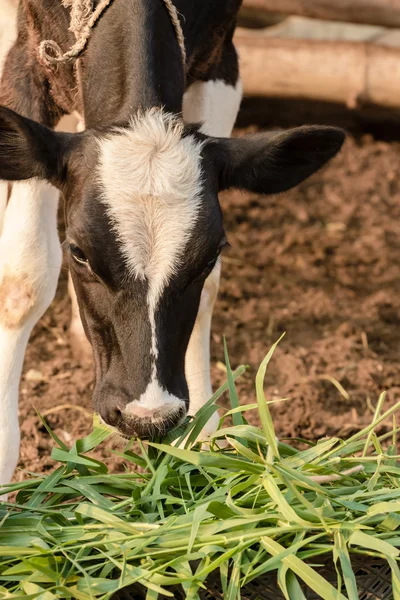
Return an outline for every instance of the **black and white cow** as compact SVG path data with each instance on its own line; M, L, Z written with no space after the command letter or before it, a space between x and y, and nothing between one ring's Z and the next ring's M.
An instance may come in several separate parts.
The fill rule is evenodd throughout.
M104 421L125 436L148 437L174 428L188 412L195 413L210 396L209 353L210 323L220 278L220 254L227 242L218 192L233 187L269 195L290 189L317 170L337 153L345 139L341 129L305 126L282 134L264 134L228 140L240 105L241 93L237 56L232 41L240 0L176 0L186 44L187 61L185 74L177 36L163 0L113 0L94 29L88 45L79 62L50 69L39 63L37 49L41 39L54 39L65 51L75 42L69 28L70 13L58 0L20 0L18 15L18 36L5 61L0 93L0 179L8 181L0 186L0 484L9 482L18 459L19 433L17 412L19 384L25 349L32 329L54 298L61 262L61 251L56 225L58 190L65 196L66 250L85 331L93 347L96 381L94 392L94 407ZM86 130L72 135L53 131L62 116L77 111L84 121ZM217 426L213 419L205 434Z

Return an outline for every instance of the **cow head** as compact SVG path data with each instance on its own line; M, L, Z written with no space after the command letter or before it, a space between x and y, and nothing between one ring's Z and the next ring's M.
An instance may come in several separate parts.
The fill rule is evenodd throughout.
M205 280L218 265L220 253L227 243L218 196L219 191L233 187L264 194L275 194L292 188L317 170L338 152L344 140L344 132L332 127L303 127L283 133L258 135L237 139L219 139L202 135L196 128L185 126L180 118L157 109L137 114L126 127L91 130L78 134L56 133L5 108L0 108L0 178L13 181L32 178L47 180L63 192L66 199L66 248L85 330L93 348L96 369L95 408L104 421L125 436L149 437L164 433L179 423L187 413L189 404L188 386L185 377L185 355L196 317Z

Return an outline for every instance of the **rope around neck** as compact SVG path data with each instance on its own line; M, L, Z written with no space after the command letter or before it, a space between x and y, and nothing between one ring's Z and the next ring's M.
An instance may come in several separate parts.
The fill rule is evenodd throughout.
M68 51L64 53L58 44L53 40L46 40L42 41L39 47L39 58L41 63L47 67L51 67L57 64L71 62L79 58L86 46L90 37L92 30L103 13L114 0L101 0L95 9L92 0L62 0L63 7L71 7L71 17L69 30L75 35L76 42ZM171 21L174 28L180 49L184 71L186 72L186 52L184 35L179 17L178 12L172 0L163 0L170 16Z
M169 13L173 27L174 27L177 39L181 52L182 61L184 73L186 73L186 60L187 58L186 53L185 40L183 31L179 17L178 12L172 0L163 0Z
M39 58L42 64L49 67L56 64L70 62L78 58L87 45L92 29L112 0L101 0L95 10L93 7L93 0L62 0L63 7L71 7L71 17L69 30L75 35L76 42L67 52L63 53L59 45L53 40L46 40L42 41L39 47Z

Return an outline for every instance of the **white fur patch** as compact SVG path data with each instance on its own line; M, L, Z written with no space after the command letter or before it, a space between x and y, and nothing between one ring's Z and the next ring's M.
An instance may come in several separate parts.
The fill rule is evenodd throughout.
M7 54L12 44L15 40L17 36L17 3L13 0L2 0L1 5L0 28L0 70L1 70Z
M155 312L162 292L173 274L177 272L199 212L202 177L200 160L202 145L192 136L183 137L184 125L181 119L157 108L135 116L128 129L118 129L100 142L100 156L99 175L104 191L102 198L117 233L128 268L134 277L147 280L149 287L148 297L149 315L152 333L152 354L154 360L151 383L139 402L149 407L161 402L161 394L153 392L157 384L156 360L158 353L156 334ZM171 404L171 398L164 398L163 403Z
M101 156L99 172L104 191L102 199L113 222L129 269L135 277L149 280L149 303L154 309L165 284L177 270L185 247L197 218L200 203L201 179L200 155L202 145L191 136L182 138L184 124L179 118L156 109L135 116L128 129L120 129L100 142Z
M183 98L183 112L185 123L202 123L201 131L206 134L216 137L229 137L235 122L242 98L242 84L240 78L235 87L227 84L220 80L203 82L199 81L194 82L188 89Z
M147 388L140 398L129 403L127 405L124 410L127 415L132 415L140 417L147 417L157 413L159 418L168 418L168 415L173 415L181 409L184 402L161 388L159 384L156 380L152 379Z
M8 198L9 193L8 182L4 181L0 182L0 237L2 232L3 226L3 222L5 214Z

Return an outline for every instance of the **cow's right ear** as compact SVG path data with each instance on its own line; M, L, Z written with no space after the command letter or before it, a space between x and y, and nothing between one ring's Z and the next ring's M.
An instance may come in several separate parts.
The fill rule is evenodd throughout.
M1 105L0 110L0 179L11 181L16 181L37 178L47 181L58 187L62 187L65 179L68 150L74 134L56 132L5 107Z

